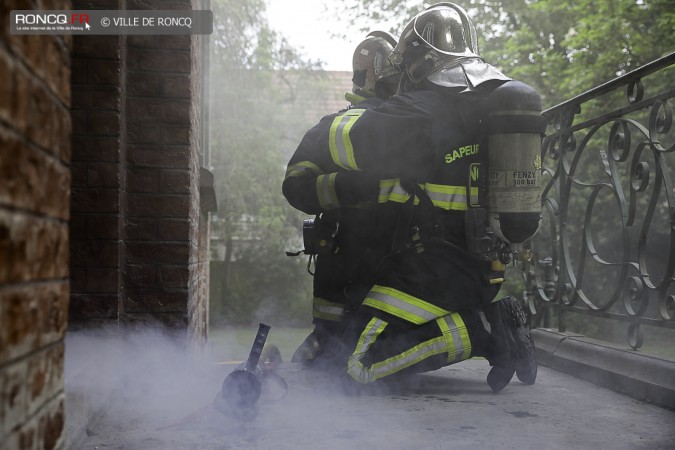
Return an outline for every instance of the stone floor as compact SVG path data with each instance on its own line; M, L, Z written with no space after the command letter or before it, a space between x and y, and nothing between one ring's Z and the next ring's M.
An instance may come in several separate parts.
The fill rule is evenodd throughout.
M355 397L346 396L331 381L295 364L283 363L277 372L288 382L287 396L279 385L270 383L258 403L258 415L253 421L244 422L217 412L212 402L225 376L237 366L230 364L203 365L198 369L181 364L157 370L149 360L147 371L122 373L115 379L125 387L98 399L95 410L99 411L72 449L194 450L259 449L475 449L675 449L675 412L629 398L570 376L541 367L536 385L526 386L515 380L499 394L492 393L484 380L490 367L484 359L473 359L441 370L413 377L401 384Z

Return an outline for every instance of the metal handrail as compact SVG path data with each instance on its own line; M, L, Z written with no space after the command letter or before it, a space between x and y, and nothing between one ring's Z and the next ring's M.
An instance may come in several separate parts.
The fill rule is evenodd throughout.
M675 63L675 52L671 52L663 57L639 67L621 76L606 82L572 98L550 108L544 111L544 115L548 117L562 110L568 110L571 106L581 104L624 86L634 83L643 78Z
M545 111L550 126L542 147L544 186L542 199L543 221L540 231L530 243L535 259L518 264L525 281L524 300L529 307L534 326L552 327L555 320L559 330L566 330L566 313L571 312L616 320L628 324L627 335L629 346L638 350L644 343L643 324L675 330L675 191L673 184L675 161L675 128L673 124L672 100L675 96L675 86L668 80L668 87L645 99L644 79L675 64L675 51L661 58L576 96ZM578 120L582 105L627 86L627 96L625 104L601 103L607 109L598 114ZM655 236L663 242L654 243Z

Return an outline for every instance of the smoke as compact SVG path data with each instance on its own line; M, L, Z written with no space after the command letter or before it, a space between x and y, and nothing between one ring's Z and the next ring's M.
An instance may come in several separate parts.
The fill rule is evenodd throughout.
M536 385L528 386L515 380L499 394L493 394L484 381L489 367L485 360L474 359L431 373L413 376L373 388L354 396L345 395L339 380L294 364L282 364L277 373L288 382L288 396L281 385L269 380L258 402L258 415L253 421L245 422L217 412L212 404L225 378L238 364L214 364L213 352L226 356L248 356L252 341L238 343L220 340L228 348L209 349L199 354L154 328L117 335L70 333L66 341L66 403L70 450L105 448L130 450L323 449L373 448L404 449L416 448L465 449L504 447L515 448L582 448L602 441L601 448L626 449L673 448L672 413L631 399L542 367ZM88 404L91 415L80 418L80 429L73 422ZM273 325L267 343L277 344Z
M179 422L196 411L213 412L212 404L224 378L235 366L216 365L210 349L198 352L181 340L166 334L158 328L149 327L121 333L116 329L99 330L95 335L83 332L69 333L66 338L65 383L68 429L71 434L70 440L77 440L77 435L107 433L106 429L97 429L98 424L116 424L128 431L138 427L138 422L142 421L144 427L159 429ZM228 349L218 349L222 355L240 355L248 352L235 343Z
M263 384L263 392L257 404L258 416L249 423L217 411L213 404L227 375L239 367L251 349L252 340L217 339L217 348L207 348L200 352L155 327L120 332L116 327L96 332L70 332L66 338L65 382L68 449L117 448L152 450L251 448L291 448L282 443L297 443L302 437L295 431L305 423L314 430L315 438L335 420L353 425L364 418L343 412L350 399L342 394L338 385L330 384L295 366L280 368L278 377L267 376ZM317 418L311 417L319 399L324 404ZM293 436L284 435L284 430L293 430ZM337 411L330 411L334 405L342 405ZM275 344L274 335L267 342ZM285 380L294 385L289 390ZM255 335L255 327L251 327L251 336Z

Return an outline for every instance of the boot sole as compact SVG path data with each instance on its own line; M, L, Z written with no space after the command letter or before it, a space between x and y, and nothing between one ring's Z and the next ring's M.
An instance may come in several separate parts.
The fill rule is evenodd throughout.
M506 306L507 302L501 303L492 305L492 310L486 312L489 316L493 334L497 340L502 342L504 346L506 360L495 361L492 368L489 372L486 380L492 391L496 393L504 389L510 382L515 372L515 366L513 362L516 358L515 350L516 346L511 329L511 325L506 323L512 321L512 314L507 310Z
M514 374L515 370L513 367L493 366L489 372L487 376L487 382L490 387L494 393L500 392L502 390L509 384Z
M526 316L524 311L517 301L514 299L504 304L516 327L515 332L515 336L511 333L514 339L516 352L515 359L515 369L517 378L524 384L531 385L535 383L537 375L537 364L535 356L535 347L530 332L526 326Z

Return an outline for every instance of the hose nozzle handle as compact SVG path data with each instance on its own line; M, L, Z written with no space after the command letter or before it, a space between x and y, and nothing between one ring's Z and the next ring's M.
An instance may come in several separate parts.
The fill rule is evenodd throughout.
M258 331L255 338L248 358L245 365L245 369L255 372L259 362L261 354L267 338L268 333L271 327L261 322L259 325Z

